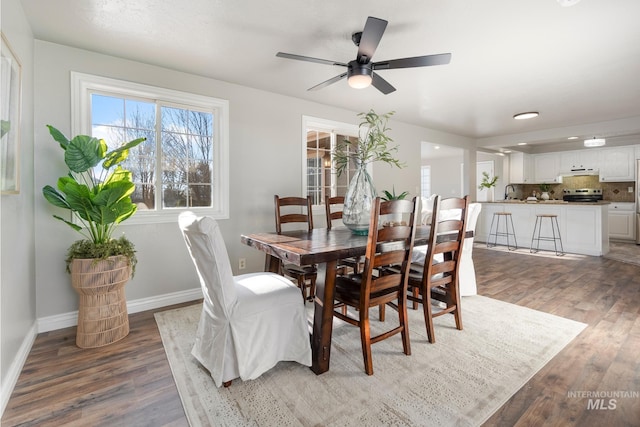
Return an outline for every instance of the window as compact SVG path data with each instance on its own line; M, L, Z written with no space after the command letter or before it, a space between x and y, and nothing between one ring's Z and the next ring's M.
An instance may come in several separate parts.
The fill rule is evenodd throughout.
M132 201L138 205L138 212L127 222L158 222L173 221L185 208L218 218L228 218L228 102L224 100L106 78L72 72L72 102L73 118L72 129L74 134L87 134L104 139L110 149L131 140L145 136L146 141L131 150L123 167L131 171L136 190L132 195Z
M431 196L431 183L430 166L426 165L421 167L421 196L427 198Z
M306 194L312 196L313 205L323 205L325 196L345 196L351 178L355 171L355 165L351 165L338 177L331 152L337 143L345 139L356 141L358 134L358 126L308 117L303 117L303 129L304 159L303 186L306 190Z

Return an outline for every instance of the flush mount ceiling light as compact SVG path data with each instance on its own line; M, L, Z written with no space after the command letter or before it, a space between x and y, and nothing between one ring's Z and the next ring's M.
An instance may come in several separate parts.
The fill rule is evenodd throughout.
M534 118L539 116L539 113L537 112L522 112L524 113L519 113L514 115L513 118L517 120L522 120Z
M372 76L373 72L370 64L361 64L356 61L350 61L348 69L348 85L353 88L357 89L361 89L366 88L370 86L372 82Z
M579 138L576 136L571 136L566 139L570 140L574 140Z
M591 139L585 139L584 142L584 146L587 147L597 147L605 145L606 140L603 138L597 138L595 137Z
M559 4L563 7L569 7L574 5L578 3L581 0L557 0Z
M516 145L523 146L528 144L525 142L520 142Z

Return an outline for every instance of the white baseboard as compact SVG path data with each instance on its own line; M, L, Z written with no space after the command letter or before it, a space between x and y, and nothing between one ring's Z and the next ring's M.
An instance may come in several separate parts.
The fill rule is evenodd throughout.
M130 301L127 302L127 307L128 313L135 313L148 310L200 299L203 298L202 292L200 287L194 289L183 291ZM43 317L37 319L37 329L38 333L47 332L77 325L77 318L78 312L74 311L57 315Z
M6 375L2 379L0 394L0 417L1 417L8 402L37 335L39 333L47 332L77 325L77 311L39 318L34 323L28 332ZM203 298L202 292L200 287L194 289L130 301L127 302L127 308L129 313L134 313L163 307L190 301L197 300Z
M0 394L0 417L2 416L24 365L37 335L36 323L35 321L27 333L23 341L6 374L2 379Z

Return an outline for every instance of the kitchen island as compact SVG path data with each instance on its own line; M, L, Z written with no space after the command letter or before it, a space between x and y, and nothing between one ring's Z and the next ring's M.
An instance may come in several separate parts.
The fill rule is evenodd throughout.
M558 200L531 202L516 200L504 200L496 202L483 202L479 219L476 227L475 240L481 242L486 242L494 212L511 212L519 250L529 250L537 214L557 214L564 251L568 253L601 256L609 253L609 235L608 214L609 202L566 202ZM554 251L553 242L540 241L540 250ZM551 235L551 229L549 223L546 219L541 233ZM505 243L505 238L498 238L498 243Z

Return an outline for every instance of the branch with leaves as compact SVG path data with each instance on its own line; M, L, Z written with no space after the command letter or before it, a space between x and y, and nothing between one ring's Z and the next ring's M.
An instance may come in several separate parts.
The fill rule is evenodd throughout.
M490 178L489 174L485 171L486 172L482 172L483 177L481 182L478 187L478 189L482 190L484 188L489 189L495 186L498 179L498 176L494 176L493 178Z
M333 152L335 162L338 175L341 175L348 167L351 161L358 165L365 165L372 162L381 161L393 166L400 168L406 166L392 155L399 150L397 146L391 147L388 145L394 141L386 133L391 129L387 127L388 120L394 113L393 111L385 114L379 115L372 110L367 113L359 113L358 116L362 118L359 128L359 136L357 141L353 141L345 139L337 144Z

